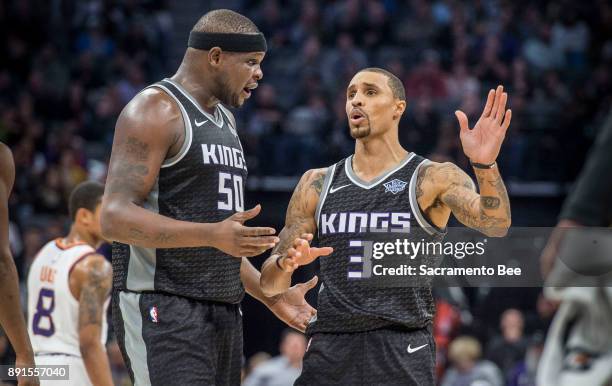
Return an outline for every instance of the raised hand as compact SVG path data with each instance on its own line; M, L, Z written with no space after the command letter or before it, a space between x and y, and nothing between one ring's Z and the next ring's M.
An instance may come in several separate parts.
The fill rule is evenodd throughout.
M215 233L214 238L215 242L214 247L237 258L256 256L273 247L279 242L279 238L275 234L276 232L274 228L264 227L250 227L244 226L244 222L257 216L261 210L261 206L258 204L253 208L243 212L238 212L218 223L214 231Z
M284 271L289 273L295 271L300 266L309 264L317 258L321 256L327 256L333 252L333 248L329 247L315 248L317 247L310 247L309 242L313 240L313 235L309 233L301 234L301 237L294 240L292 247L287 250L287 255L279 260L279 265Z
M269 308L277 317L293 328L298 330L304 332L310 321L316 314L316 310L306 302L305 295L309 290L315 287L319 277L315 276L306 283L300 283L293 286L288 289L283 293L275 296L275 301Z
M464 112L457 110L455 114L459 122L460 128L460 137L464 152L472 163L491 164L495 162L499 153L502 143L511 120L512 114L510 109L505 110L507 99L507 95L503 90L503 86L499 85L496 90L491 89L488 94L487 100L482 115L471 130L468 125L468 118Z

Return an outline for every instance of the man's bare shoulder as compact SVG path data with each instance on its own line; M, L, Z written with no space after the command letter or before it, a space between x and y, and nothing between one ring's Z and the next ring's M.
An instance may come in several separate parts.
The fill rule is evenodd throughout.
M155 87L151 87L142 91L133 98L125 107L121 113L118 122L118 126L123 123L128 123L132 126L160 127L175 126L182 125L182 118L180 109L175 100L165 92Z
M112 279L112 268L110 263L102 255L95 253L85 257L75 265L71 274L81 285L92 280L93 279L98 285L102 285L104 287L108 287L107 283Z
M322 193L323 185L324 181L328 170L328 168L317 168L315 169L311 169L305 172L300 182L304 181L303 182L303 186L308 189L312 189L318 194Z

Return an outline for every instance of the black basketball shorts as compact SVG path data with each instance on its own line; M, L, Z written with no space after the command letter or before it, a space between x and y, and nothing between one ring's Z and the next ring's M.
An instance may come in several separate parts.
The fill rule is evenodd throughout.
M135 386L144 385L160 386L175 385L240 385L240 380L243 350L242 317L238 304L217 303L158 293L138 293L116 290L113 294L113 322L117 337L125 362Z
M304 360L302 373L294 385L392 385L415 386L434 386L435 352L435 345L430 327L413 331L384 329L363 332L338 334L326 333L317 333L312 336Z

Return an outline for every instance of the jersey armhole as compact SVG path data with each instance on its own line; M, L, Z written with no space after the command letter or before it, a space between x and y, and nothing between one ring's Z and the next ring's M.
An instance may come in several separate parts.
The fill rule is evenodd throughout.
M187 153L191 147L192 142L193 138L193 132L191 122L187 113L184 107L180 102L176 96L165 86L161 84L155 84L148 87L147 88L155 87L160 89L172 98L180 109L183 120L183 124L185 136L183 143L177 154L167 159L162 162L161 168L164 168L172 166L179 162Z
M430 235L445 235L447 232L447 228L441 229L431 223L425 216L420 209L416 195L416 185L418 176L419 168L426 163L430 161L425 158L420 161L413 172L412 176L410 180L409 189L409 198L411 210L415 217L419 225Z
M317 228L317 233L319 228L319 222L320 214L326 198L328 190L334 177L335 171L337 164L335 164L327 168L326 175L324 179L322 190L317 205L315 213L315 217Z

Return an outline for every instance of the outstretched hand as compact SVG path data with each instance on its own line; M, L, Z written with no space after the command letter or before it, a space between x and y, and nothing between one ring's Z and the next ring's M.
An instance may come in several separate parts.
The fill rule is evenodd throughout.
M474 163L491 164L495 162L499 153L502 143L511 120L512 114L510 109L505 110L507 99L507 93L503 92L503 86L499 85L496 90L491 89L488 94L487 100L482 115L471 130L468 125L468 118L464 112L457 110L455 114L459 122L460 128L460 137L465 155Z
M320 248L314 247L310 247L310 242L313 238L313 235L309 233L301 234L301 237L294 240L292 247L287 250L287 255L279 260L279 264L285 272L290 273L296 270L300 266L309 264L319 257L329 255L333 252L333 248L329 247L324 247Z
M304 332L310 321L316 314L316 310L306 302L305 295L308 291L316 286L319 278L315 276L306 283L300 283L293 286L283 293L276 296L273 304L269 306L270 310L280 319L294 329Z
M235 213L219 223L214 232L217 233L213 239L217 242L214 247L226 253L238 258L245 257L256 256L273 247L279 242L279 238L275 234L276 232L274 228L264 227L249 227L244 225L245 222L257 216L261 210L260 204L246 211Z

